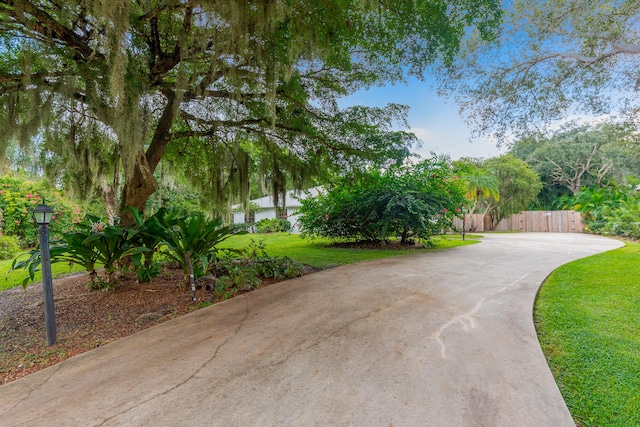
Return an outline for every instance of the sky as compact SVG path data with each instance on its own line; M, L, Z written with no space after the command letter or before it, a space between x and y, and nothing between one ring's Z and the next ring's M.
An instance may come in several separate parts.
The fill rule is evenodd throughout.
M372 107L382 107L389 103L394 103L408 105L410 109L408 115L409 129L401 129L413 132L422 142L422 146L414 151L423 157L430 157L432 152L449 155L454 160L463 157L479 157L486 158L498 156L506 152L505 148L499 149L492 140L475 138L471 141L471 129L461 118L458 107L453 100L438 96L428 82L410 78L407 83L363 90L341 100L339 106L344 107L355 105L360 105Z

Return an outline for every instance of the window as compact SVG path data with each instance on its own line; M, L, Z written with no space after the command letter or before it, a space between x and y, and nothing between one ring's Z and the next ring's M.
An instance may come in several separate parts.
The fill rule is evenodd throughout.
M288 215L287 214L287 209L285 208L276 208L276 218L279 219L286 219Z

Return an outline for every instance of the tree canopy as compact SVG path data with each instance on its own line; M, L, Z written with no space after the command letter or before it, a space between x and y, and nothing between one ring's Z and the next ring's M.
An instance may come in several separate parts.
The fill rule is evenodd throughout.
M462 53L454 62L440 69L440 88L442 92L453 93L460 103L463 113L479 134L493 135L500 141L507 141L512 137L543 129L546 124L577 114L612 114L631 122L637 122L640 104L637 92L640 86L640 2L633 0L611 0L592 2L577 0L553 0L538 2L517 0L508 2L498 46L484 42L474 34L466 39Z
M501 16L498 0L409 1L304 0L296 1L268 0L221 2L162 0L117 0L106 2L83 0L0 0L0 150L3 155L10 142L18 140L23 150L36 150L49 175L88 195L98 187L107 200L118 200L121 215L127 205L140 209L157 187L154 172L165 157L214 202L221 202L233 193L247 194L250 163L256 160L264 175L269 175L274 193L282 190L287 172L298 187L310 175L333 167L345 170L373 160L402 157L416 138L410 134L391 131L395 121L404 119L407 108L396 105L379 108L339 108L336 99L364 87L402 79L407 74L421 77L426 67L438 57L450 63L465 33L472 29L485 39L491 39Z
M539 197L544 205L549 206L555 198L565 194L576 195L581 188L593 186L600 187L610 181L624 182L628 176L640 176L640 156L637 137L627 128L612 124L603 124L595 126L569 126L549 136L529 137L517 140L509 150L513 155L523 160L540 175L544 188Z

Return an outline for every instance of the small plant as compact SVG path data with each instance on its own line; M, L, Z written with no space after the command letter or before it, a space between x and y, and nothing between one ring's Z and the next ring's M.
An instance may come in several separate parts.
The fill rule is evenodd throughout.
M195 309L199 309L208 307L212 305L213 303L210 301L202 301L200 302L199 302L192 307Z
M256 240L252 238L247 248L242 251L245 258L251 260L262 257L267 256L265 250L267 245L264 243L264 239Z
M149 283L160 274L160 265L157 261L153 260L148 266L145 264L141 264L135 267L136 271L136 276L139 283Z
M243 265L237 264L229 267L227 270L227 274L218 279L218 283L222 283L225 289L244 290L252 290L261 283L254 268L249 265Z
M114 290L117 286L115 282L111 284L109 281L105 280L98 275L94 280L90 280L86 287L90 290L96 290L107 291Z
M257 273L261 276L266 278L283 279L287 278L288 279L301 276L304 272L302 265L296 261L286 257L270 257L266 256L255 260L252 262Z

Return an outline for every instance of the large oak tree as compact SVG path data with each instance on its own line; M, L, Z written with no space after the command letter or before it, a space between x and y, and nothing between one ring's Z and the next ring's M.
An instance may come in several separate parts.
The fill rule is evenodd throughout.
M238 1L168 0L0 0L0 149L3 153L10 141L19 141L24 150L35 145L48 171L56 178L65 177L76 189L87 194L99 187L112 206L118 198L121 215L127 205L140 209L157 187L153 172L168 153L198 185L220 201L228 192L248 193L249 158L253 155L271 172L274 191L282 189L286 169L300 182L308 173L335 166L345 169L363 160L399 156L415 139L409 134L391 131L394 120L402 119L406 109L395 104L378 110L359 107L340 110L335 99L364 87L403 79L406 74L420 76L435 58L452 59L465 32L472 28L488 39L501 17L497 0L332 0L270 0Z

